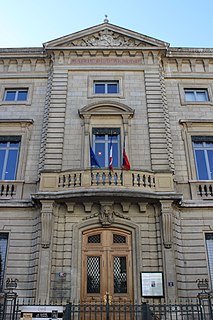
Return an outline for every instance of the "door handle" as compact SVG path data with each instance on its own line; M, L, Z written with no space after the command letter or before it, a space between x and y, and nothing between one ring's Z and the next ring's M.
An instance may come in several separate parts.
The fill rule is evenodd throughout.
M106 293L103 297L105 306L106 305L108 305L112 303L112 296L108 294L110 293L106 292Z

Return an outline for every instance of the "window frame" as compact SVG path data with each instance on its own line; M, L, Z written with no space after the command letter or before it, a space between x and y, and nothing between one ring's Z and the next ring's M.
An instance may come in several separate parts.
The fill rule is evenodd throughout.
M194 157L195 166L196 168L197 180L213 180L212 174L213 176L213 171L211 172L210 162L209 159L208 155L208 151L212 150L213 152L213 136L200 136L200 141L197 140L199 139L195 139L199 136L192 136L192 145ZM208 175L208 179L200 179L199 176L199 165L197 159L196 151L202 151L205 163L206 171L207 177ZM195 144L196 142L201 142L199 143L203 145L202 146L196 147ZM211 142L212 143L212 147L208 147L207 142Z
M29 119L21 120L22 119L18 120L0 120L0 136L4 137L11 136L16 136L20 137L21 140L19 154L19 160L17 166L16 176L16 180L9 180L12 181L17 181L24 180L25 174L25 170L27 159L27 152L29 145L29 141L31 136L31 132L33 123L33 120ZM7 180L2 180L5 181Z
M14 83L9 83L1 86L0 97L0 105L7 106L16 106L23 105L21 106L27 105L31 105L32 103L33 84L31 83L28 84L24 83L19 83L18 85ZM10 91L9 90L13 91L26 90L27 90L27 99L25 100L5 100L6 92L6 91Z
M93 83L93 94L98 95L103 94L110 95L108 94L118 95L119 93L119 81L100 81L95 80ZM113 93L109 92L109 87L110 83L112 85L116 85L117 89L117 91ZM96 85L103 85L104 89L104 92L98 93L100 92L96 92Z
M107 76L89 76L88 79L88 98L124 98L123 83L123 77L121 76L105 75ZM95 83L103 83L107 85L107 84L112 83L117 83L118 88L118 92L116 93L106 93L108 92L102 93L95 93L94 86L95 88Z
M28 96L29 92L28 93L28 88L20 88L18 89L6 88L4 94L4 101L15 102L21 102L19 101L23 102L28 100ZM15 94L14 99L8 100L7 98L7 94L10 92L14 92ZM25 92L26 92L26 99L19 99L19 94L22 92L20 91Z
M184 88L184 97L186 102L188 103L201 102L201 103L204 102L209 102L209 98L208 89L200 89L202 88L196 89ZM203 92L206 99L204 100L199 100L198 98L198 94L199 92ZM186 94L188 93L192 93L195 98L195 100L188 100Z
M179 120L179 122L182 126L182 136L184 144L185 149L186 163L187 163L188 175L189 182L198 181L202 181L198 179L196 165L194 154L192 139L193 136L202 137L212 137L213 140L213 120L210 120L204 119L202 120ZM210 180L206 180L204 181L208 181Z
M211 87L209 84L203 85L205 84L192 84L186 83L188 84L181 83L183 84L179 84L179 89L180 99L181 105L194 105L192 106L201 105L213 105L213 99ZM186 100L185 96L185 92L188 90L189 91L196 91L194 92L202 91L206 91L206 94L208 98L208 100L204 101L194 101Z
M99 144L100 142L104 143L105 157L105 166L101 167L101 168L105 169L109 167L109 152L110 138L109 138L112 134L118 136L118 138L116 141L112 141L112 147L114 143L115 144L117 145L117 156L118 166L115 166L115 164L112 165L114 169L115 168L120 169L121 167L121 156L122 158L121 151L121 128L119 127L114 128L106 127L93 127L92 130L92 142L93 150L96 155L97 160L99 160L99 158L97 154L96 153L96 143ZM96 134L97 136L99 131L101 133L99 134L105 135L105 138L99 142L95 138Z
M0 154L2 151L3 156L2 175L0 175L0 180L12 180L12 181L16 180L18 166L19 160L20 151L21 145L21 137L19 136L4 136L0 135ZM13 175L13 179L10 179L6 178L7 171L9 162L12 154L15 161L13 164L13 171L14 171ZM17 143L17 146L12 146L11 143L15 143L13 142ZM5 145L3 148L1 145L1 144L3 141ZM15 151L17 152L13 155L14 152Z

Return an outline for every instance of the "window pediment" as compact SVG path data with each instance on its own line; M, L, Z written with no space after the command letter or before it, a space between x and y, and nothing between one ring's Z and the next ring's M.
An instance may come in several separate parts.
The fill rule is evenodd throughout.
M99 103L93 103L86 106L79 110L79 116L82 118L88 117L96 115L116 115L124 117L124 116L128 116L128 118L132 118L135 110L124 104L115 102L105 101L103 101Z

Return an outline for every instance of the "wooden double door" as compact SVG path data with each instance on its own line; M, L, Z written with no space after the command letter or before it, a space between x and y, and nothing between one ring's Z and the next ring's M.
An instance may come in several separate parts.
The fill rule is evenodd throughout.
M81 296L81 301L90 303L105 302L106 294L108 295L110 302L133 302L132 262L132 247L131 245L132 241L130 232L121 230L116 228L99 228L90 230L83 233L82 246L82 273Z

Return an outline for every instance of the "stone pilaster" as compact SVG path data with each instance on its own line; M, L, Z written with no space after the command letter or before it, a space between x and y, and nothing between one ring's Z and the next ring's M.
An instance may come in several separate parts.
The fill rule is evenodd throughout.
M165 296L168 301L168 299L175 300L177 297L177 288L176 267L176 263L173 242L173 200L161 200L161 227L162 243L163 267L165 286Z
M50 278L51 271L52 245L52 239L53 219L54 201L44 200L42 201L41 220L41 241L39 261L39 268L37 291L37 301L41 303L49 303Z

